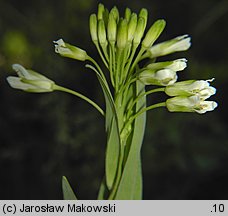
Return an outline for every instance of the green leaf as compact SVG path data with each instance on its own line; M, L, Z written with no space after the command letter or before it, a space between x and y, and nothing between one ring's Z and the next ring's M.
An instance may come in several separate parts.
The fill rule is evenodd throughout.
M120 141L119 128L117 114L115 104L107 83L99 73L94 67L90 65L85 65L95 71L97 75L99 81L102 88L105 99L106 107L106 111L105 115L106 121L106 128L108 140L107 139L107 143L105 165L106 183L109 190L112 188L114 181L116 176L119 158L120 150Z
M129 152L124 168L123 172L117 192L115 198L117 200L137 200L142 199L142 179L141 160L140 153L144 135L145 129L146 117L146 113L143 113L135 120L134 125L134 130L132 136L131 144ZM138 102L136 105L136 111L137 111L145 107L146 107L146 98L142 97ZM142 93L145 91L145 87L142 83L138 81L136 84L136 92L137 94Z
M118 164L120 147L119 133L116 119L113 116L112 123L110 133L108 137L107 147L106 152L105 164L106 182L109 189L111 189L115 178Z
M105 180L105 177L104 177L101 183L99 190L97 199L99 200L103 200L107 199L108 193L108 191Z
M117 170L120 148L120 139L119 132L118 123L115 105L111 94L109 90L106 86L101 77L98 76L99 81L102 87L103 92L105 97L106 105L106 122L107 138L108 136L106 151L105 166L106 182L108 189L111 189L113 185Z
M62 184L63 196L64 200L77 200L77 199L67 179L64 175L62 178Z

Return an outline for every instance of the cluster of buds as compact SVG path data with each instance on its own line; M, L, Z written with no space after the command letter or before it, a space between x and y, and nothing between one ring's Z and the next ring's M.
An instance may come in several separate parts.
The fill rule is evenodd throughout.
M141 9L138 15L127 8L124 17L120 17L118 9L114 7L109 11L101 4L98 5L98 13L90 15L90 31L92 40L96 46L103 60L110 72L112 83L117 93L120 86L124 85L130 80L134 80L135 77L146 85L166 86L165 93L169 96L176 96L167 100L166 105L169 111L191 112L204 113L212 110L217 106L216 102L204 100L216 93L215 88L209 86L209 81L189 81L176 83L178 78L177 72L184 70L187 66L187 60L183 58L171 61L161 62L155 62L157 57L164 56L176 52L185 51L191 46L190 37L186 35L179 36L167 41L156 44L154 44L162 32L165 27L166 23L162 18L158 20L149 28L148 32L144 35L146 27L148 13L146 9ZM135 70L137 63L145 58L152 59L153 63L149 64L145 67L141 68L137 71ZM193 89L191 94L184 93L184 88L188 88L189 92ZM137 54L137 47L141 46ZM203 97L203 94L207 94L207 97Z

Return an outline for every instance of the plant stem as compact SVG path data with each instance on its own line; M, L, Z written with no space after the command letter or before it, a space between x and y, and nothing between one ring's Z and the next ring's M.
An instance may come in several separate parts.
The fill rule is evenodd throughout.
M131 106L127 109L129 112L138 101L140 99L143 97L153 93L160 92L164 92L165 90L165 88L156 88L158 89L153 89L149 91L145 92L144 93L140 95L136 98L135 99L132 103Z
M56 90L64 92L69 93L78 97L86 101L90 104L95 108L104 116L104 111L94 102L85 96L77 92L67 88L60 86L59 86L55 84L54 86L54 90Z
M141 110L133 116L129 118L129 119L126 123L121 132L121 134L123 133L126 128L128 128L129 125L140 115L147 111L157 108L162 107L166 107L166 102L160 102L162 103L158 103L147 107Z

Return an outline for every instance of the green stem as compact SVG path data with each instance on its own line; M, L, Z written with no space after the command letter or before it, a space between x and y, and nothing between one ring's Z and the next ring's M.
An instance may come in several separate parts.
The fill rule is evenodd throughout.
M56 90L64 92L69 93L78 97L86 101L90 104L95 108L104 116L104 111L94 102L85 96L77 92L67 88L60 86L59 86L55 84L53 88L55 89L53 90Z
M103 62L108 69L108 64L104 57L104 55L103 55L99 46L98 42L96 42L95 45L98 51L99 55L100 55Z
M113 64L113 53L112 49L114 48L114 45L110 45L112 46L109 46L109 55L110 61L109 59L110 75L111 82L114 88L114 86L115 86L113 74L113 67L114 69Z
M115 197L116 193L118 189L119 184L121 179L122 169L123 160L124 156L123 158L124 154L124 150L123 152L124 148L123 145L121 145L120 156L118 164L117 173L117 174L113 188L108 198L108 200L113 200Z
M92 62L95 66L99 72L99 74L100 74L102 78L106 85L107 84L108 86L106 78L103 72L100 67L97 63L92 57L88 56L88 60Z
M131 106L127 109L129 112L138 101L139 100L143 97L153 93L160 92L164 92L165 90L165 88L156 88L158 89L153 89L149 91L145 92L144 93L140 95L136 98L135 99L131 104Z
M162 107L166 107L166 102L160 102L162 103L158 103L147 107L142 109L137 113L131 117L129 119L126 123L121 132L121 135L125 129L128 128L129 125L139 116L145 112L156 108Z

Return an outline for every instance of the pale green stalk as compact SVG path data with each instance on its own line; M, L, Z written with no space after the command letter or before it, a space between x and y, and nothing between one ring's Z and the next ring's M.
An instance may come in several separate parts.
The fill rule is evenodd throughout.
M54 84L54 85L53 89L56 90L64 92L69 93L78 97L86 101L90 104L95 108L104 116L104 111L94 102L87 97L77 92L67 88Z

